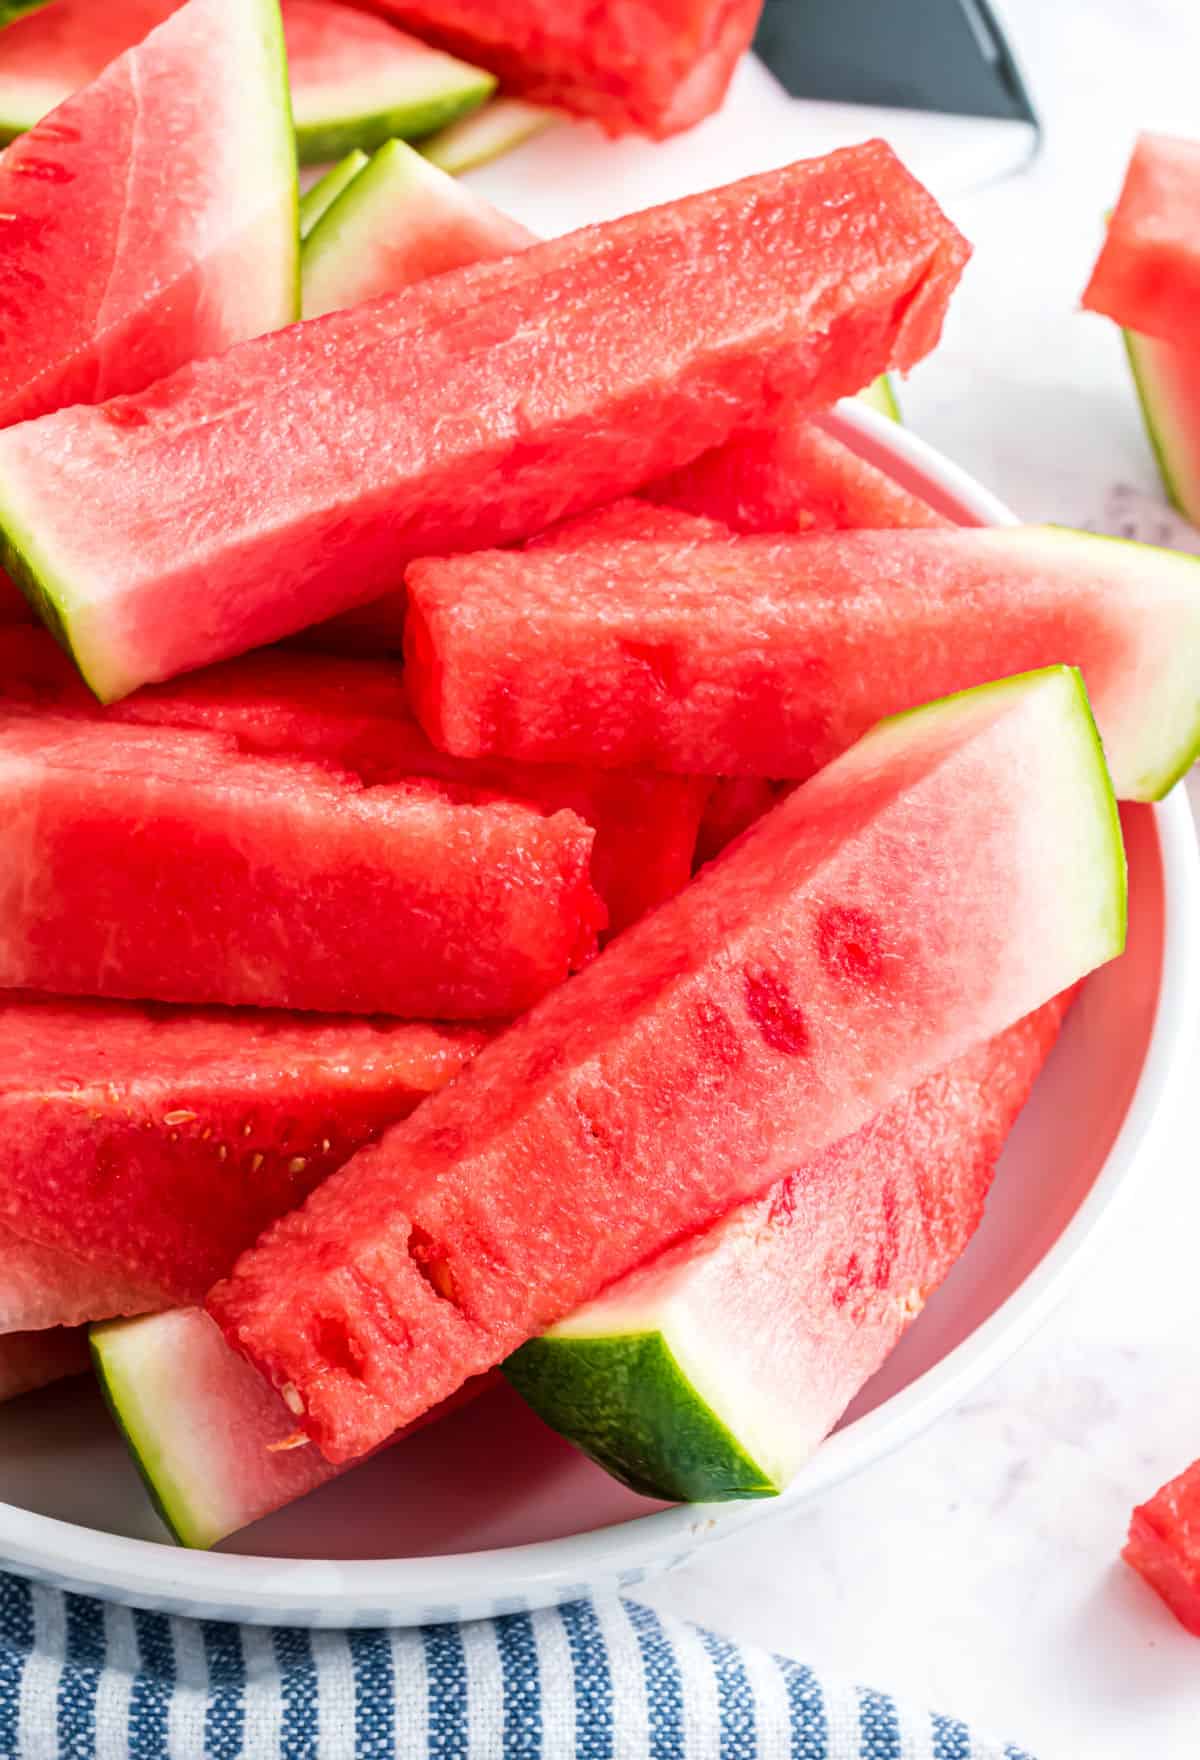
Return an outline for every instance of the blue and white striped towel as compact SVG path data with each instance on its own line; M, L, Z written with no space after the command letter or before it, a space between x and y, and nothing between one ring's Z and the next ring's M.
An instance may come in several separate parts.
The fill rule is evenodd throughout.
M902 1707L885 1694L821 1680L805 1667L614 1598L468 1624L399 1631L308 1632L189 1621L107 1605L0 1574L0 1757L4 1760L658 1760L1032 1760L1021 1749L984 1740L953 1719Z

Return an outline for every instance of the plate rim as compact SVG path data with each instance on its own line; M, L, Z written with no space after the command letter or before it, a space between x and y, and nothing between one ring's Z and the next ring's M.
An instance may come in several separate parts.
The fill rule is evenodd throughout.
M959 1344L900 1391L829 1438L783 1497L717 1505L674 1506L583 1533L507 1547L422 1558L319 1560L189 1551L43 1515L0 1501L0 1561L37 1580L150 1609L201 1617L318 1627L421 1624L532 1608L579 1597L602 1585L621 1589L680 1563L700 1547L788 1511L894 1451L944 1415L1013 1356L1049 1315L1081 1273L1107 1224L1157 1157L1181 1098L1200 1030L1200 1012L1189 1007L1200 985L1200 851L1183 782L1152 809L1162 868L1163 940L1159 990L1149 1042L1128 1109L1094 1184L1053 1245L1012 1294ZM935 448L868 408L842 405L831 425L851 441L858 436L970 511L982 524L1019 524L1005 504Z

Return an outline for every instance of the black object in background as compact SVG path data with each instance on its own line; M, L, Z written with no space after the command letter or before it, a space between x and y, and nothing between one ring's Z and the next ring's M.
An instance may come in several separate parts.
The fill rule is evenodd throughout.
M793 97L954 114L1037 125L1037 119L1012 55L986 0L767 0L753 48Z

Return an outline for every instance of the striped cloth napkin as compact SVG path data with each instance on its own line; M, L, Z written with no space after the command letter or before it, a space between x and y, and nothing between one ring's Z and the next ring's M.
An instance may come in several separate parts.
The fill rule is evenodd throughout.
M1020 1749L984 1739L953 1719L900 1706L884 1693L832 1683L797 1663L734 1643L631 1602L608 1599L464 1624L395 1631L307 1632L175 1619L52 1590L0 1573L0 1755L5 1760L660 1760L1032 1760Z

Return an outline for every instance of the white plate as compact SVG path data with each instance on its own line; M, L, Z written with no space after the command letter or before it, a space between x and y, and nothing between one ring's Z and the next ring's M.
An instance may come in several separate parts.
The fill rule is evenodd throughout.
M503 1388L207 1555L169 1546L97 1396L81 1382L50 1390L0 1410L0 1556L25 1573L138 1605L204 1616L301 1625L410 1624L544 1605L606 1586L626 1587L753 1522L764 1521L885 1455L966 1396L1029 1335L1080 1270L1098 1229L1156 1152L1189 1067L1200 974L1200 897L1195 840L1185 796L1179 789L1168 802L1125 812L1131 879L1130 945L1125 957L1088 981L1004 1156L985 1221L963 1260L835 1434L782 1499L691 1508L655 1506L625 1491L552 1435ZM963 521L1006 523L1013 517L956 467L873 413L854 409L837 418L853 442Z

